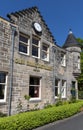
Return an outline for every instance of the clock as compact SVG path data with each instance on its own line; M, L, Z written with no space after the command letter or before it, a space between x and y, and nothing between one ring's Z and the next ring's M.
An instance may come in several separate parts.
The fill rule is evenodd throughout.
M40 33L41 31L42 33L42 28L40 24L36 22L35 21L33 25L35 30Z

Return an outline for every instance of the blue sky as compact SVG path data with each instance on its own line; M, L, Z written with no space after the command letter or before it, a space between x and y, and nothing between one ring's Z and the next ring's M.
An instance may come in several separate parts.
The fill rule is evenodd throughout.
M83 39L83 0L0 0L0 16L6 18L6 15L9 13L17 11L24 9L29 8L33 6L37 6L38 7L40 12L47 24L54 37L55 38L58 45L62 46L65 41L68 34L70 27L72 30L72 31L76 37L79 37Z

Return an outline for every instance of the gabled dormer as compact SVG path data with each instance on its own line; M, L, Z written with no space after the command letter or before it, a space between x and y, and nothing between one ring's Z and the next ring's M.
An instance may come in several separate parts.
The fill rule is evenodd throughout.
M29 8L19 11L13 12L7 15L8 19L9 17L10 22L11 22L19 26L19 30L21 31L25 31L26 33L29 32L31 33L32 31L35 35L36 34L40 37L42 33L43 38L45 38L45 39L50 41L51 43L55 43L55 40L51 32L42 16L39 10L36 6L33 7ZM32 26L32 30L31 28Z

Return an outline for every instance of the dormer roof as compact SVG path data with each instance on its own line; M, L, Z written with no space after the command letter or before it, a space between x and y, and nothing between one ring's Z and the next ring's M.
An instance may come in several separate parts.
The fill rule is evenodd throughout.
M72 30L70 30L66 40L63 46L63 48L66 48L75 46L79 46L79 44L76 39L76 38L72 32Z

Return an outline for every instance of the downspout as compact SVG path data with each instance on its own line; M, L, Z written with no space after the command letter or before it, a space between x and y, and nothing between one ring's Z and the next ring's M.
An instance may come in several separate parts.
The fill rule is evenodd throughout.
M53 103L55 103L55 56L56 50L55 46L52 46L53 59L53 88L54 96L53 94L54 99Z
M9 103L8 116L12 115L11 114L11 107L12 95L13 81L13 63L14 55L14 51L15 37L16 27L12 25L10 25L11 27L11 32L12 30L11 37L11 42L12 40L11 44L12 42L11 46L10 59L10 83L9 87L10 85L9 96Z

